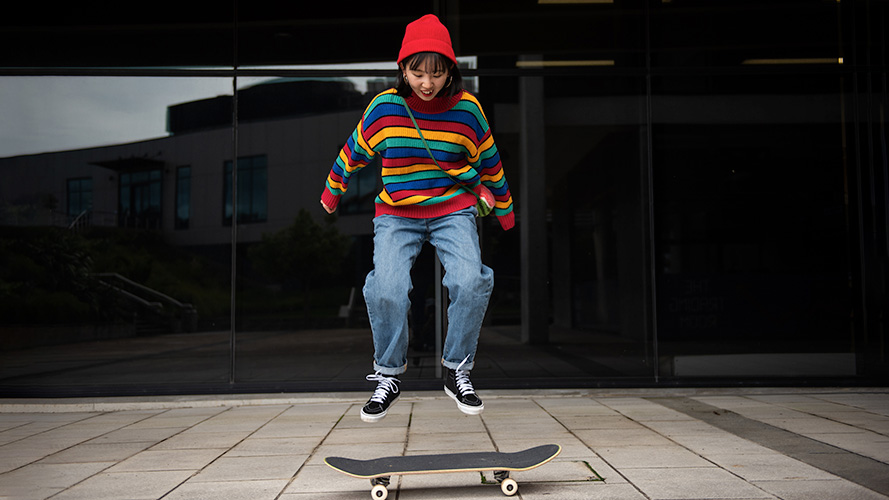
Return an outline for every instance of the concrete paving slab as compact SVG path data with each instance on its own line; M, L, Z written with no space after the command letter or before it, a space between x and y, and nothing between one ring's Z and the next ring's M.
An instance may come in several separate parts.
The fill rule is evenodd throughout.
M388 427L378 427L376 428L364 428L332 429L324 440L325 444L349 444L359 442L370 437L367 435L372 434L373 443L402 443L406 441L408 428Z
M486 426L481 417L461 414L452 414L448 416L434 415L430 415L419 413L410 419L410 432L414 434L432 434L466 432L486 432ZM385 420L390 419L387 416Z
M608 398L602 400L602 404L637 422L675 420L681 421L692 420L692 418L682 413L659 405L641 398L618 398L612 399Z
M834 402L860 410L863 410L885 416L889 416L889 403L884 394L868 394L864 393L842 394L820 394L816 396L822 400Z
M557 444L561 446L561 451L558 457L574 459L579 458L583 459L589 457L596 456L586 444L573 435L569 435L565 437L550 441L541 438L525 437L513 439L499 439L495 441L497 450L503 452L515 452L546 444Z
M597 401L587 398L581 398L573 397L571 398L550 398L537 400L538 404L551 415L559 417L566 416L594 416L598 417L609 416L618 416L617 412Z
M696 420L684 420L680 421L649 421L645 422L645 426L661 435L669 437L693 435L693 436L721 434L723 431L707 423Z
M582 484L563 484L553 483L535 484L520 484L519 491L523 500L551 499L556 498L560 500L648 500L638 489L628 483L618 484L590 483Z
M99 462L111 462L116 463L124 460L139 452L148 448L155 443L134 442L132 443L83 443L66 449L43 458L39 463L48 464L69 464Z
M205 467L225 452L226 448L211 448L207 449L161 450L153 450L143 451L132 456L109 468L107 472L166 471L171 470L189 470L196 471Z
M562 425L573 430L586 430L605 429L609 430L624 429L638 429L640 424L624 416L618 414L612 415L606 415L553 415L554 418Z
M833 434L848 433L861 433L862 429L846 424L815 416L787 419L759 419L761 422L796 433L805 435L833 433Z
M533 425L516 428L511 430L505 427L499 428L488 427L489 434L494 441L512 439L517 437L522 438L533 438L542 443L556 443L570 439L573 435L561 426L557 427L542 427L539 431L535 431Z
M174 414L168 413L157 415L140 421L128 426L128 428L133 429L166 428L171 427L192 427L210 418L222 410L215 408L213 413L207 414L205 409L195 409L201 411L189 414L180 411ZM177 410L169 410L171 412Z
M369 497L370 487L370 480L352 478L334 470L323 463L318 465L306 464L301 468L294 479L286 488L283 493L288 494L320 493L324 492L329 493L335 492L342 493L349 493L360 495L364 498Z
M594 447L651 446L668 446L672 444L670 440L646 428L640 426L635 429L621 429L577 430L573 433L585 443L589 446Z
M707 457L713 454L762 454L770 451L768 448L743 438L738 437L726 432L719 433L709 433L697 435L680 435L672 436L673 441L697 454Z
M352 402L336 402L334 403L318 403L294 404L288 407L285 411L280 414L281 417L289 417L294 416L303 417L312 416L330 418L338 418L355 406Z
M772 452L761 454L728 454L708 455L707 459L718 465L722 468L750 482L765 481L798 481L837 480L837 477L822 470L786 456Z
M408 436L407 451L417 453L443 453L467 450L484 451L495 451L494 445L487 433L476 432L478 433L450 433L445 435L435 434L411 434Z
M693 468L716 467L712 463L680 446L624 446L620 447L592 447L594 451L616 469L622 471L638 468L662 468L672 470L678 470L686 468Z
M254 456L297 455L311 455L321 442L321 439L314 437L289 437L287 438L247 438L240 442L228 451L225 456L230 457L245 456L243 457Z
M284 457L279 456L241 457L231 457L225 456L216 460L202 470L189 481L197 482L251 481L262 480L288 480L293 477L308 459L308 455L291 455Z
M140 442L149 442L158 443L188 429L188 427L166 427L162 428L145 428L133 429L125 428L116 430L95 438L88 442L92 443L117 443Z
M853 426L859 429L866 430L884 435L889 435L889 417L855 409L857 410L838 412L826 412L818 415L827 419Z
M114 462L94 462L85 464L31 464L0 476L0 498L8 497L13 498L38 497L43 494L49 489L51 494L70 487L114 465Z
M179 450L206 448L229 448L235 446L251 434L246 431L233 431L229 433L216 431L212 432L204 432L194 427L156 444L152 449L159 450L168 450L181 449Z
M195 482L187 481L163 498L166 500L275 500L289 482L285 480L258 480L258 481Z
M886 500L888 497L853 483L842 480L826 481L770 481L756 482L755 485L773 494L782 500L835 500L839 499L848 500Z
M790 409L782 406L776 406L763 404L762 406L725 407L724 409L731 410L745 417L758 420L771 419L793 419L806 418L810 416L809 414ZM706 403L706 399L701 401Z
M327 435L335 425L335 422L315 423L300 423L297 421L285 422L281 421L256 429L252 436L259 438L278 438L301 437L322 437Z
M834 434L806 434L806 436L821 442L885 463L889 463L889 437L870 432L860 432L858 433Z
M713 466L712 468L684 468L630 469L624 470L627 479L652 500L717 499L773 499L772 495L726 471Z
M182 483L192 475L194 471L160 471L156 472L137 472L101 473L91 477L53 497L54 500L117 500L125 498L129 500L152 500L161 498Z
M405 445L403 442L399 443L390 443L368 444L365 439L357 443L333 445L331 444L323 444L317 448L307 462L308 465L324 465L323 459L330 456L344 457L361 460L365 460L388 456L399 456L405 454Z

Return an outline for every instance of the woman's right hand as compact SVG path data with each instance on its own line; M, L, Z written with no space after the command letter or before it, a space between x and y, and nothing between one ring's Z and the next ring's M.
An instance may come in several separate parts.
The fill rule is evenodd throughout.
M328 214L332 214L335 212L335 208L331 208L328 206L322 201L321 200L321 204L324 209Z

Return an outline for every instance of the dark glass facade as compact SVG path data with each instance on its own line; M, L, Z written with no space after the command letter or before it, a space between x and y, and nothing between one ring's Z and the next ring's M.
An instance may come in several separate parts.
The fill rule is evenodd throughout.
M449 27L468 87L477 95L491 124L515 202L518 226L505 233L494 220L479 219L484 262L495 270L496 287L483 328L473 380L483 388L736 385L885 384L889 379L886 343L889 265L889 175L887 155L887 0L789 0L751 1L640 0L583 2L442 0L380 10L367 2L344 2L309 13L297 5L238 2L191 12L163 7L134 16L86 6L71 12L29 12L0 26L1 42L17 49L0 63L0 108L7 110L0 155L0 396L364 390L373 349L360 289L371 266L373 199L380 186L373 164L357 178L335 218L325 215L318 202L327 172L373 94L394 85L395 57L407 22L433 12ZM424 248L413 270L409 387L437 389L445 297L433 249Z

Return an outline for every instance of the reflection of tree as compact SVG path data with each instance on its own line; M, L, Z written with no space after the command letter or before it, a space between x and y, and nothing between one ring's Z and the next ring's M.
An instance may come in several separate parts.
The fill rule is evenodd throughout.
M28 230L12 231L12 237L0 237L0 316L8 324L67 322L75 323L84 322L105 315L108 311L101 308L90 275L92 260L88 246L84 240L74 233L56 228Z
M333 217L327 219L324 225L316 223L308 211L302 209L298 214L293 224L275 233L264 234L261 242L250 249L248 255L251 262L260 273L286 286L298 286L304 293L304 313L308 315L309 293L313 286L322 280L329 280L341 274L343 262L350 250L351 242L349 236L341 235L333 224Z

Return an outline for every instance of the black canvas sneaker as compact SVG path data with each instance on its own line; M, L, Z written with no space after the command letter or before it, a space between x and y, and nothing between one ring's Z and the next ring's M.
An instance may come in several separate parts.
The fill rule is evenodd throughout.
M459 409L464 413L471 415L479 415L484 409L484 405L482 401L475 392L469 377L469 371L448 369L446 377L444 389L446 394L450 397L455 400Z
M374 381L378 383L377 387L372 396L361 410L360 415L361 420L367 422L375 422L385 417L391 405L395 403L400 397L400 380L394 377L386 376L378 372L365 377L369 381Z

